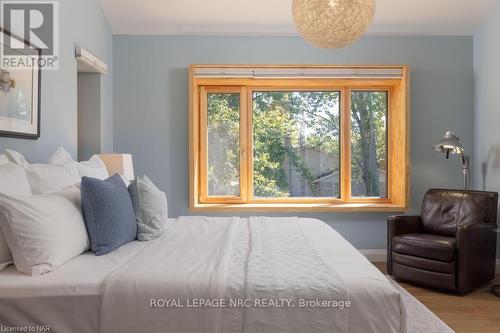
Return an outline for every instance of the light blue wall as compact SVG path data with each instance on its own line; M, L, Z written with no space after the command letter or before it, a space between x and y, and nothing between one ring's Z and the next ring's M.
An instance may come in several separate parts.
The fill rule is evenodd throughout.
M133 153L136 173L149 175L168 195L170 217L189 214L188 205L188 65L192 63L214 63L337 64L407 64L411 66L412 74L411 164L412 210L418 212L422 195L430 187L459 187L462 183L460 164L456 158L446 161L443 156L433 151L432 146L442 135L446 129L452 129L461 135L466 151L470 151L472 147L473 70L473 41L471 37L367 37L347 48L339 50L325 50L314 48L297 37L236 37L168 36L133 36L115 35L114 40L114 143L116 151ZM357 247L367 249L385 248L386 236L386 213L351 213L333 214L300 214L320 218L332 225Z
M8 148L17 150L25 154L27 158L33 161L46 161L47 157L62 145L66 149L76 158L77 146L77 66L74 54L75 45L84 47L105 61L110 67L108 74L102 78L103 93L102 136L104 150L113 151L113 76L112 65L113 55L112 46L113 42L111 30L100 4L99 0L60 0L60 67L58 71L42 71L41 138L36 141L4 138L0 138L0 152Z
M475 82L474 129L474 151L473 178L475 187L477 188L495 191L500 191L500 74L500 4L497 4L496 8L492 11L474 37L474 78ZM500 246L498 246L497 256L500 257Z

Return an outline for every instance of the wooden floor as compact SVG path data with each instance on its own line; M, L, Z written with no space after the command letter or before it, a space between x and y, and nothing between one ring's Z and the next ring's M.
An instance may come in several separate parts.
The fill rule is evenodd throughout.
M398 281L401 285L427 307L450 327L459 333L481 333L500 332L500 299L492 295L489 291L489 286L493 284L500 284L500 275L497 274L497 278L487 286L463 296L441 292L431 289L419 287L411 284ZM386 263L373 263L385 274L386 274Z

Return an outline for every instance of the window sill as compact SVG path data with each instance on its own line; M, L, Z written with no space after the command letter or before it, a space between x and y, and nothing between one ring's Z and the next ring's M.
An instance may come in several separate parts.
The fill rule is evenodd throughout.
M262 203L256 204L200 204L198 203L191 206L191 210L201 212L213 211L230 212L235 211L258 212L404 212L408 210L408 207L402 205L387 203L351 203L341 204L309 203L305 204L291 203L272 203L266 204Z

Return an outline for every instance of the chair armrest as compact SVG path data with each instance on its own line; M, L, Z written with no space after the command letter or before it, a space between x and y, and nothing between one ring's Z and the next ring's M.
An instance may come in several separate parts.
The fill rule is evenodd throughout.
M415 233L420 232L421 228L421 216L399 215L401 216L391 216L387 218L388 234L390 240L392 237L397 236L402 234Z
M474 223L472 224L458 225L456 234L457 246L457 255L458 283L457 288L459 292L464 293L469 291L481 285L485 281L489 281L495 277L496 249L497 235L495 231L497 225L493 223Z
M420 232L421 228L421 216L399 215L401 216L392 216L388 217L387 222L387 271L389 275L392 274L392 238L401 234L416 233Z

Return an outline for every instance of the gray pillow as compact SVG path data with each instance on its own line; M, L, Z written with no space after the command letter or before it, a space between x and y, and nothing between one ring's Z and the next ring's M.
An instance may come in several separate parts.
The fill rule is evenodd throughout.
M136 239L137 233L137 226L135 222L135 215L131 199L126 186L122 179L119 175L115 175L103 181L95 178L87 177L83 177L81 185L82 203L82 209L84 214L84 218L91 245L91 250L97 255L104 255L114 250L124 244Z
M147 241L155 239L162 235L164 233L168 216L167 211L167 199L165 193L159 190L147 176L142 176L131 182L128 188L133 205L138 229L137 235L137 239L141 241Z

